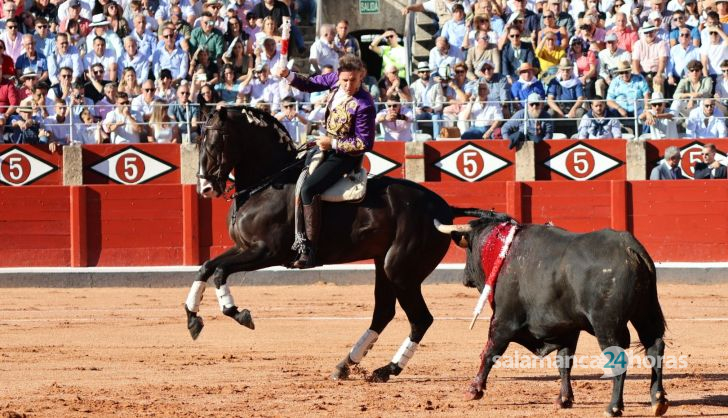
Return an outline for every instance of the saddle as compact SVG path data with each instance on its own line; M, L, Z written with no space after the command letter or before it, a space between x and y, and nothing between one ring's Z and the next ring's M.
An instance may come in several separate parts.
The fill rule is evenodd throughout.
M359 202L365 198L368 173L366 169L360 165L345 175L321 195L321 200L329 202ZM309 175L313 173L320 163L323 155L320 151L312 156L308 171Z

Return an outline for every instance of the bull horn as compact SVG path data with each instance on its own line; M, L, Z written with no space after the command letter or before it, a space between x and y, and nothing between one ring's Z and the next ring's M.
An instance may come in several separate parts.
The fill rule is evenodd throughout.
M436 229L442 233L447 234L451 234L452 232L467 233L471 232L472 228L470 224L454 225L446 225L442 224L435 218L434 222Z

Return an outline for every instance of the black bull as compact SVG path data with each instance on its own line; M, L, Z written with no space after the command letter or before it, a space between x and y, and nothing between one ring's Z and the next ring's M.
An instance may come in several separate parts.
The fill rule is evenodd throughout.
M490 325L488 342L481 356L481 366L466 395L470 400L483 397L487 377L497 357L505 352L510 342L516 342L539 356L544 356L556 350L562 386L556 403L562 407L570 407L573 401L570 375L573 357L581 330L595 335L602 350L614 345L627 349L631 338L626 324L631 321L650 358L654 359L651 378L651 401L655 416L664 414L668 406L662 383L663 336L666 326L658 299L654 264L642 245L630 233L606 230L582 234L572 233L557 227L527 224L516 234L505 260L494 290L494 310ZM485 277L481 260L481 249L485 238L497 223L512 221L508 216L491 212L481 212L481 217L465 225L439 226L441 232L451 233L454 240L468 251L463 284L483 290ZM623 389L625 373L613 378L612 398L605 412L610 416L619 416L623 410Z

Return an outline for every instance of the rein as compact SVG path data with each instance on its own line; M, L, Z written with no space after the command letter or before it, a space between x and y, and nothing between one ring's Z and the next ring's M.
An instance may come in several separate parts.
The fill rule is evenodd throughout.
M232 221L235 221L237 209L238 205L244 203L252 196L264 190L270 186L278 179L284 176L293 170L300 167L305 163L305 159L299 159L286 166L276 173L266 177L253 186L241 190L237 190L237 186L232 184L224 188L222 196L227 202L232 201L235 206L232 217ZM218 168L216 175L203 175L198 173L196 177L205 179L212 182L216 182L222 189L228 179L222 176L222 164L223 152L219 152L216 158ZM223 128L212 128L203 125L203 138L206 130L215 131L221 131L222 145L223 150L228 136ZM297 154L316 146L316 141L310 141L299 146L293 151ZM209 159L213 157L212 152L207 149L202 143L205 151ZM234 189L235 193L231 193Z

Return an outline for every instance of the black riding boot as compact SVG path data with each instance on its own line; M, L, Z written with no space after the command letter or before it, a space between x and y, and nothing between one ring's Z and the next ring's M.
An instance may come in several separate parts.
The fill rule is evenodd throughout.
M304 243L304 247L300 256L293 264L294 268L304 269L318 266L315 256L319 239L320 223L321 219L320 206L320 196L316 195L313 199L311 205L303 205L303 210L307 239Z

